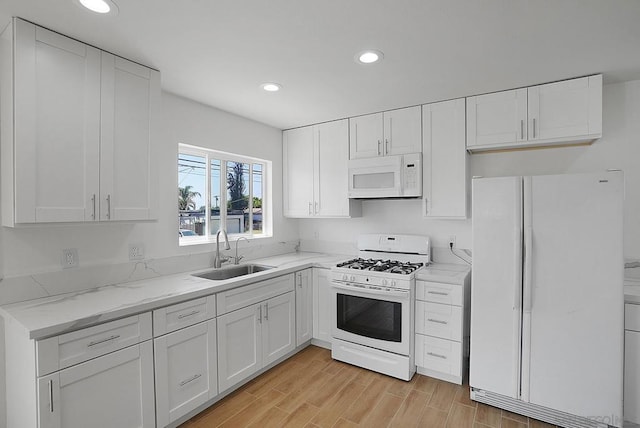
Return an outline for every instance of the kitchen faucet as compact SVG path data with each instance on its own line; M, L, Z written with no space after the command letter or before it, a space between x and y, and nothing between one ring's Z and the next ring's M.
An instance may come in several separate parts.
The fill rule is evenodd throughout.
M239 241L243 239L249 243L250 241L245 237L238 237L236 241L235 255L234 262L235 265L239 264L240 260L245 256L238 256L238 245Z
M230 261L230 256L220 256L219 239L220 234L222 231L225 241L225 250L230 250L231 249L228 238L227 233L224 229L220 228L217 232L216 237L216 254L214 259L213 268L221 268L222 263Z

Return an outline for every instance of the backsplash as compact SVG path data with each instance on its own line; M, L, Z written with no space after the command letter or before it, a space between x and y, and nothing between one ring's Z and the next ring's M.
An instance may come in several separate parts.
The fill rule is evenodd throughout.
M202 252L155 259L148 259L116 264L91 266L13 277L6 277L0 280L0 305L97 288L103 286L146 279L183 272L205 269L211 267L214 256L214 252ZM266 245L260 244L240 248L240 254L244 256L244 261L294 252L299 245L299 241L295 240ZM233 249L224 253L228 255L233 255Z

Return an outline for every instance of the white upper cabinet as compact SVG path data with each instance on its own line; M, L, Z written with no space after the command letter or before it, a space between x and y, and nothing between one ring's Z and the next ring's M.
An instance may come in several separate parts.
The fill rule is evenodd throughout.
M160 77L159 72L105 52L102 52L102 61L100 176L100 220L148 220L154 217L155 190L154 167L151 156L151 146L156 137L155 133L160 103Z
M2 132L3 224L20 223L93 221L98 212L93 207L97 202L99 179L98 172L100 133L100 50L20 20L15 20L13 39L5 33L2 63L6 60L5 66L11 64L11 50L14 51L13 71L3 68L3 80L9 84L2 86L2 125L14 123L14 135ZM12 91L14 95L13 110L9 99ZM10 84L13 79L13 92Z
M465 98L421 106L422 108L423 144L422 148L424 165L423 180L423 215L432 218L448 218L463 219L468 217L468 186L467 161L468 155L465 145Z
M311 216L313 208L314 174L314 135L313 126L306 127L283 131L284 195L284 215L290 217L304 217Z
M593 136L598 139L602 132L602 75L587 77L532 87L528 88L528 96L529 140L547 141L545 140L572 138L576 136Z
M289 130L283 132L284 193L284 215L288 217L304 218L309 217L352 217L361 215L360 202L351 200L347 197L348 187L348 157L349 143L348 120L342 120Z
M79 222L101 220L146 220L152 218L154 196L150 148L157 121L160 91L158 72L132 63L82 43L16 18L2 35L2 70L0 74L2 105L2 204L4 225L56 222Z
M571 144L591 142L602 136L602 74L570 80L467 98L467 150L483 150L517 148L537 146Z
M472 148L479 146L509 144L527 141L527 89L518 89L467 98L467 147Z
M421 152L421 120L420 107L416 106L357 117L349 118L350 134L350 159L366 158L389 155Z

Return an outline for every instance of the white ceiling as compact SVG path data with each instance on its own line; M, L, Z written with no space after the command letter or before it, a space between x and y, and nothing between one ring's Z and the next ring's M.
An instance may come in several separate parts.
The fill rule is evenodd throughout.
M606 82L640 79L640 0L233 0L115 0L121 12L116 16L101 16L85 11L72 0L1 0L0 22L8 22L11 15L20 17L160 70L164 90L283 129L395 108L603 72ZM366 48L380 49L386 57L380 64L365 66L354 62L354 54ZM259 84L272 80L284 86L280 93L264 93Z

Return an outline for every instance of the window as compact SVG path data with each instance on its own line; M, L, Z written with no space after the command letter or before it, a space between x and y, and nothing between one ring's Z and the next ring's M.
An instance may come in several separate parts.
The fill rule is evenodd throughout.
M214 241L217 231L222 227L230 234L251 237L263 237L270 236L270 227L268 191L270 161L206 149L188 145L180 144L178 158L178 182L179 240L181 245Z

